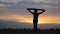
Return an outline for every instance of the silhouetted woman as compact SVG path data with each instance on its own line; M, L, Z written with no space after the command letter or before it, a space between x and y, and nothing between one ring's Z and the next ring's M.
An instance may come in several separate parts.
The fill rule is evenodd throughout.
M26 9L32 14L33 14L33 20L34 30L37 30L37 26L38 20L38 16L44 12L46 11L44 9L40 9L30 8ZM38 11L42 11L40 12L38 14ZM33 10L34 10L34 12L30 11Z

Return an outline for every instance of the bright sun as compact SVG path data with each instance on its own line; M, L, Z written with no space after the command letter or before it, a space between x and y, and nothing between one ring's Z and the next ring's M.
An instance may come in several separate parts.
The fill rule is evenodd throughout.
M23 22L33 24L33 21L17 21L19 22ZM38 24L43 24L45 22L41 21L38 21Z

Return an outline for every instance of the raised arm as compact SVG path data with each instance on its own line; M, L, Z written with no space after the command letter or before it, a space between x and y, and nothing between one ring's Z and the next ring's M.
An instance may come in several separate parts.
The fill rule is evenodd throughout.
M35 14L29 10L31 9L27 9L31 14Z
M43 13L44 12L46 11L43 9L41 9L39 10L43 12L38 13L38 15Z

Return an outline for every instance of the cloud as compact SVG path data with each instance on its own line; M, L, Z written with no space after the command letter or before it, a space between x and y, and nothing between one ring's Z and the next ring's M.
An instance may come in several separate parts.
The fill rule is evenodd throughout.
M16 9L18 10L21 9L21 12L24 9L25 10L25 8L33 7L33 8L45 8L45 9L54 9L55 10L55 9L59 9L60 8L60 4L59 3L57 4L56 3L44 3L44 2L38 2L38 3L32 2L32 0L26 0L25 2L22 0L18 2L17 4L14 4L13 2L1 2L2 5L1 6L5 6L5 8L8 8L8 9L15 9L16 10ZM46 1L56 1L56 0L46 0ZM18 1L18 0L14 0L14 1ZM43 1L43 0L40 0L40 1ZM58 2L59 0L57 0ZM3 1L3 0L2 0ZM6 1L7 1L7 0ZM8 0L9 1L9 0ZM37 0L38 1L38 0ZM44 0L45 1L45 0ZM28 2L27 2L28 1Z
M1 0L1 2L12 2L17 3L18 1L22 1L20 0Z
M9 17L7 17L9 14L12 14L12 15L15 14L16 15L16 14L19 15L19 18L21 14L23 17L30 17L31 18L30 16L31 16L30 13L28 13L28 11L25 9L30 7L30 8L43 8L43 9L47 9L46 11L48 12L45 12L45 15L49 15L47 16L48 17L48 16L52 16L53 15L53 16L57 16L58 17L59 16L60 17L59 14L60 14L60 8L59 7L60 7L59 1L58 0L56 1L56 0L47 0L47 1L44 0L44 1L43 0L36 0L37 2L35 2L35 0L21 0L22 1L14 0L12 1L12 0L2 0L2 2L0 2L0 15L4 14L4 16L2 16L3 17L5 16L5 14L8 15L6 17L11 19L10 16ZM54 3L54 1L56 2L58 2L58 3ZM47 2L47 1L50 1L50 2ZM17 2L16 4L15 2ZM14 16L11 16L14 17ZM43 15L43 16L45 16ZM1 16L0 16L1 17ZM16 16L15 16L16 17ZM15 18L14 19L15 19Z
M11 6L9 5L0 4L0 7L2 7Z
M16 2L14 3L21 2L28 1L33 2L31 1L36 2L41 2L52 3L58 3L60 0L0 0L3 2Z
M31 24L26 23L24 22L25 23L21 22L12 21L4 20L0 20L0 28L15 28L13 29L17 28L21 29L19 28L33 28L33 25ZM57 29L55 28L60 28L60 24L38 24L38 28L43 29L48 29L52 28Z
M32 28L32 25L27 23L19 22L6 20L0 20L0 28Z
M60 0L27 0L25 1L29 1L38 2L36 3L40 2L51 3L59 3Z
M57 10L56 12L58 12L58 10L60 11L59 9L60 9L60 4L59 3L57 4L56 3L44 3L44 2L38 2L38 3L32 2L32 1L27 2L27 0L25 2L22 2L24 0L20 1L16 4L12 2L2 2L0 3L2 7L0 8L1 9L0 13L3 12L2 10L4 10L9 12L11 12L15 10L16 11L16 13L26 14L24 12L25 12L26 8L29 8L30 7L31 8L32 7L32 8L44 8L44 9L47 9L49 12L54 12L55 10ZM4 7L3 6L4 6ZM3 8L3 9L2 9ZM5 8L5 9L4 8ZM5 10L6 9L6 10ZM58 10L57 9L58 9ZM17 12L18 11L18 12Z

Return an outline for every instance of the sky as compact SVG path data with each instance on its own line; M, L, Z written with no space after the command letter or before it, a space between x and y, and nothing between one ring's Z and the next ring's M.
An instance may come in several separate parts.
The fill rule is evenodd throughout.
M38 24L60 24L60 0L0 0L0 20L2 20L13 21L26 23L33 24L32 22L33 20L33 15L26 10L28 8L34 8L45 9L47 11L43 13L44 14L39 15Z

